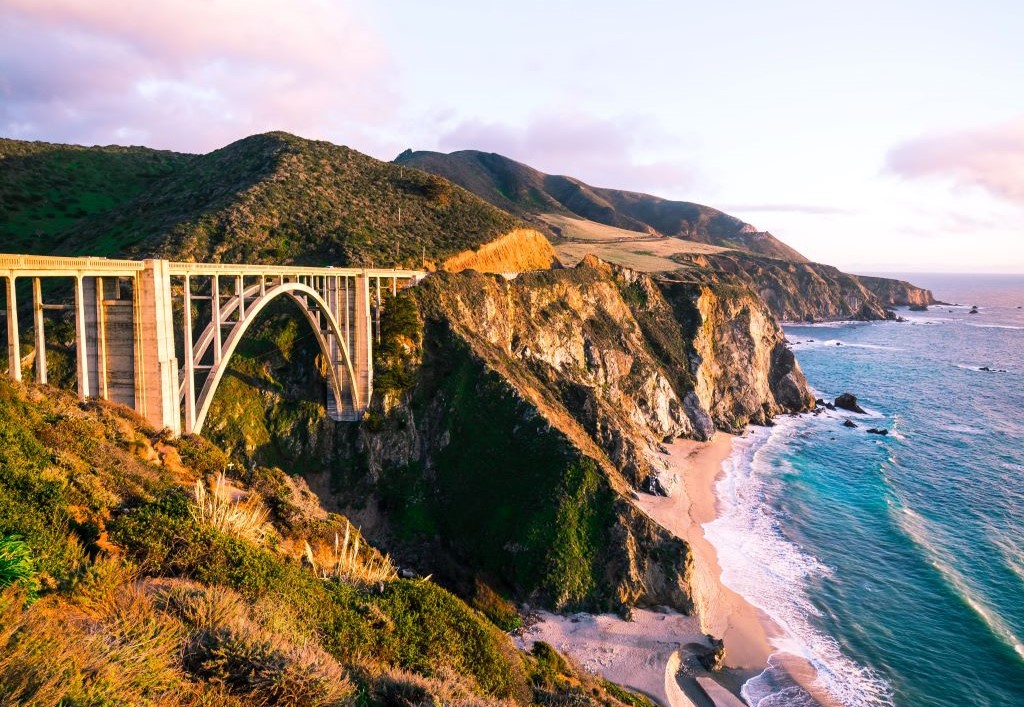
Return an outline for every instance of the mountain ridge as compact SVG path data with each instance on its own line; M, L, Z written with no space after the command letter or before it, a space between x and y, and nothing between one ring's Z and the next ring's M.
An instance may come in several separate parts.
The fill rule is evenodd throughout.
M547 214L572 214L602 224L646 234L679 238L724 247L745 249L756 253L802 262L805 257L770 234L710 206L658 197L640 192L592 186L574 177L546 174L527 165L495 153L467 150L448 153L407 150L397 157L394 163L417 167L442 176L476 193L490 202L523 218L535 217L536 223L557 237L562 235L543 218Z

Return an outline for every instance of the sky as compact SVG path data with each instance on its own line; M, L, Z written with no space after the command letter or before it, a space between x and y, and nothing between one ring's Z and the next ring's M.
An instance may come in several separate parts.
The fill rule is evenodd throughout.
M445 151L475 149L500 153L547 172L574 176L595 185L640 191L718 207L776 235L810 258L856 272L1024 272L1024 3L1011 0L862 0L856 3L782 0L582 2L521 0L517 3L293 0L0 0L0 137L84 144L132 144L202 153L258 131L279 130L343 144L388 161L406 148Z

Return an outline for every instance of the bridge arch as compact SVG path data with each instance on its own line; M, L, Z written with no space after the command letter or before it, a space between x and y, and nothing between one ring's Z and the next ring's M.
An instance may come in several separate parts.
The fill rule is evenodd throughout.
M224 341L218 362L213 365L195 402L196 409L194 422L185 421L191 432L197 434L201 432L217 389L237 348L260 313L270 304L281 297L286 297L295 303L306 319L328 364L328 383L337 411L341 413L358 409L359 394L355 369L343 332L329 305L314 288L299 282L284 282L268 288L253 301L245 304L245 316L235 323ZM201 346L208 339L204 334L197 343Z

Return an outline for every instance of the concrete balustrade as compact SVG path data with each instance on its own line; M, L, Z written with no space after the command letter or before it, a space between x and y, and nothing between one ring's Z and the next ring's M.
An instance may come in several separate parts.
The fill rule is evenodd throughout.
M327 411L336 420L358 420L368 406L373 386L373 340L379 341L382 289L394 295L401 288L415 284L427 274L416 270L182 263L156 259L141 261L0 254L0 276L5 282L8 375L18 381L22 375L17 281L31 279L36 381L45 384L48 380L45 341L45 311L67 309L65 304L43 302L43 279L61 279L71 283L74 295L75 359L78 395L83 399L97 397L131 406L157 427L169 429L173 434L201 432L217 387L235 350L260 312L281 296L294 302L309 324L327 363Z

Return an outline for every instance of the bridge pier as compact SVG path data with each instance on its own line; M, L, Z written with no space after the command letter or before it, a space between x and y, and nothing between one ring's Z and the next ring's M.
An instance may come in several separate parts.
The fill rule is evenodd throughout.
M145 260L143 269L136 277L137 291L134 308L135 394L135 409L158 428L169 428L174 435L181 434L181 418L178 401L178 366L174 343L172 299L167 260Z

